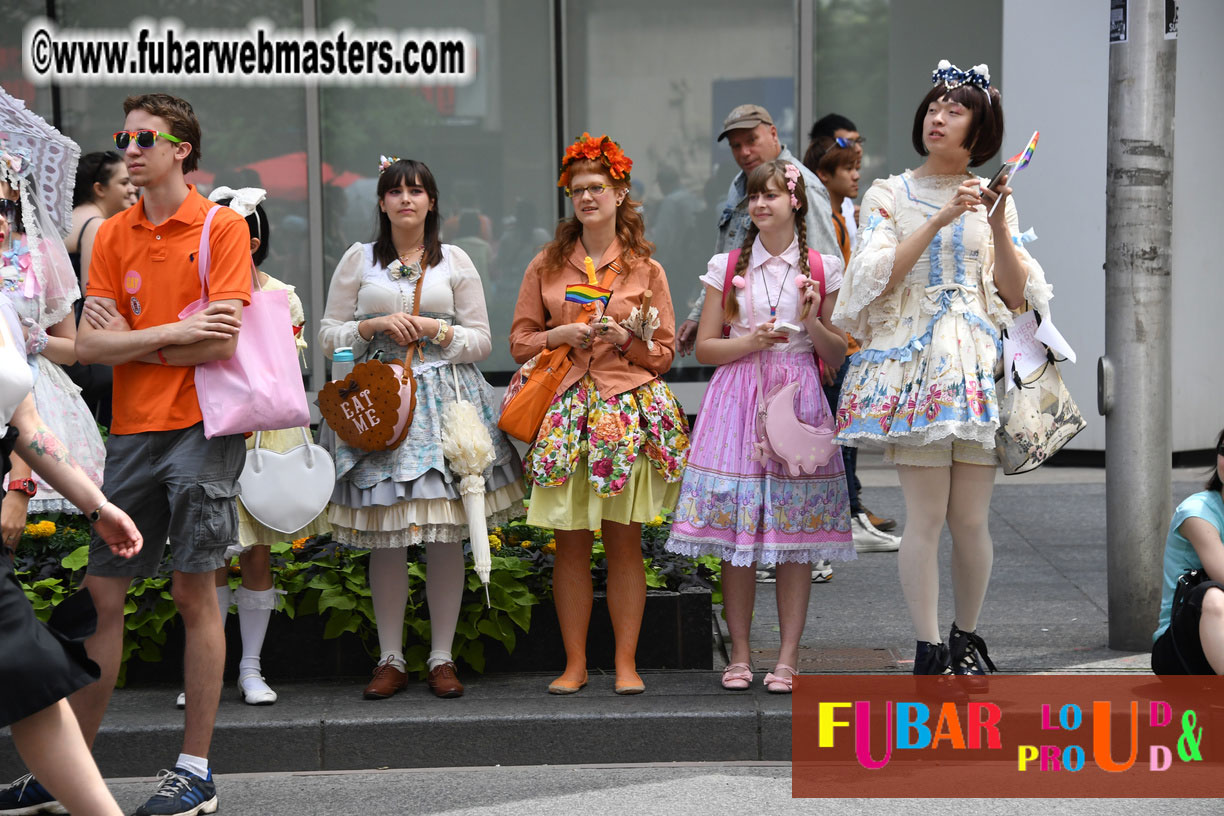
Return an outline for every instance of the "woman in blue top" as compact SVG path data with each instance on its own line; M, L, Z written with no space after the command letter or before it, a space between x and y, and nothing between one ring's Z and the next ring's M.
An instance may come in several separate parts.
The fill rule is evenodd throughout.
M1153 636L1152 669L1155 674L1224 674L1224 584L1217 580L1204 581L1191 590L1184 606L1173 620L1172 604L1177 579L1188 569L1205 569L1208 576L1224 577L1224 430L1216 440L1216 463L1205 489L1186 498L1175 511L1167 538L1163 569L1163 588L1159 624Z

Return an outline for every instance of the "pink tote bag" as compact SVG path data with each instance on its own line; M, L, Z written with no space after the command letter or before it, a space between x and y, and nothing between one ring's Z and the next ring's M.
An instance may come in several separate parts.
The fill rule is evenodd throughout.
M195 365L195 382L206 438L234 434L309 426L310 414L299 365L286 290L261 291L253 263L251 303L244 307L236 351L231 359L213 361ZM187 306L179 315L180 320L208 306L208 275L211 257L209 238L213 217L222 206L212 207L206 218L201 237L198 260L201 289L200 299Z

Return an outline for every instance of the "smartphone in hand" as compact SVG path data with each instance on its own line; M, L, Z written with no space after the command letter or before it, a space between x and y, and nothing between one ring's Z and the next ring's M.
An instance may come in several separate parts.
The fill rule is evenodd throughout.
M1005 182L1010 175L1012 166L1011 163L1004 163L985 187L995 192Z
M773 328L773 332L792 334L800 331L800 327L784 321L775 321Z

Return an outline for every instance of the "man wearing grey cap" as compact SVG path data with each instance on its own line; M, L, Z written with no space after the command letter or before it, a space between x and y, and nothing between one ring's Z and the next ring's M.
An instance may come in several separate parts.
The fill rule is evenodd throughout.
M762 163L778 159L789 162L799 169L806 187L808 207L805 219L808 245L821 253L840 257L840 249L833 231L830 197L824 185L779 140L776 128L768 111L759 105L747 104L735 107L726 117L718 140L727 139L734 159L740 170L732 181L719 218L719 234L713 254L728 252L741 246L751 222L747 206L746 186L747 174ZM698 323L704 303L705 287L677 334L679 352L683 355L691 353L695 344Z

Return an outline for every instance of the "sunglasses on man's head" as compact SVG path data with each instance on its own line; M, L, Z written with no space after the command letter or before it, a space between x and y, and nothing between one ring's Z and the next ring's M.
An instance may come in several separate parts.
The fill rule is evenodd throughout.
M182 140L168 133L152 130L138 130L136 131L120 131L113 134L114 143L119 150L125 150L133 138L140 149L148 149L153 147L158 136L162 137L175 144L182 142Z

